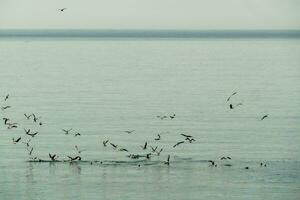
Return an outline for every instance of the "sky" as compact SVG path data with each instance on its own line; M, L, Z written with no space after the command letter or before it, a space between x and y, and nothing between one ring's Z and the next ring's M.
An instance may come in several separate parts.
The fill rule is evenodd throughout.
M105 29L197 29L201 30L210 29L300 29L300 0L0 0L0 29ZM67 7L63 13L57 9Z

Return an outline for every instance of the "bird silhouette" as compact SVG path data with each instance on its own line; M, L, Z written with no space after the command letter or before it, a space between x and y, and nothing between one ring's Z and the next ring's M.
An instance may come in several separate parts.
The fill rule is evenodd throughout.
M156 140L157 141L161 139L161 138L160 134L157 134L158 137L153 140Z
M108 140L107 140L103 141L104 148L105 147L106 147L108 142L110 141Z
M27 119L28 120L31 118L32 114L28 115L25 113L24 114L24 115Z
M66 136L67 135L68 135L72 129L73 128L66 130L67 129L62 129L62 131L64 131Z
M3 110L5 110L12 107L10 106L4 106L0 108Z
M21 139L21 137L19 137L19 138L15 140L14 138L12 139L14 144L18 143Z
M147 142L145 142L144 146L141 146L143 150L146 150L147 148Z
M268 117L268 114L265 115L260 119L263 120Z
M133 133L135 130L126 130L128 131L123 131L129 134Z
M9 94L7 94L4 99L5 102L9 97Z
M169 165L170 164L169 160L170 162L170 155L168 155L167 159L168 160L164 162L164 164Z
M231 97L237 94L237 92L234 92L234 93L230 95L227 99L227 101L229 101Z
M179 145L185 142L183 141L179 141L181 142L177 142L174 146L173 144L173 148L174 148Z
M68 8L60 8L62 9L57 9L62 12Z

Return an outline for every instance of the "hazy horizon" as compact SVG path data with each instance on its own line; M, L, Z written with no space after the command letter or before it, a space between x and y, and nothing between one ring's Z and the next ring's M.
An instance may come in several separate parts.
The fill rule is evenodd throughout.
M188 0L175 2L170 0L154 0L150 1L144 0L126 0L122 1L116 0L90 0L88 3L84 2L74 2L70 0L60 0L46 1L30 0L22 2L14 0L0 0L0 29L147 29L154 30L152 29L201 30L234 30L238 29L257 30L300 30L300 2L295 0L280 1L276 0L231 0L225 1L209 0ZM68 8L63 12L59 11L58 8Z

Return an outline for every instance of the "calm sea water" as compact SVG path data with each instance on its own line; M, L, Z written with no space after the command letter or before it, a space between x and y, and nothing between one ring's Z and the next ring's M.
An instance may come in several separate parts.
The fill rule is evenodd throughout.
M0 132L0 200L12 199L167 199L300 199L300 40L295 38L221 38L157 39L141 38L137 39L73 38L41 38L27 37L9 38L5 37L0 39L0 80L1 106L11 105L11 108L0 111L1 118L8 117L13 122L18 122L18 128L9 130L1 121ZM29 158L25 145L21 142L27 140L23 128L29 128L40 133L29 144L34 148L33 156L49 160L48 153L59 155L59 159L77 155L75 145L82 150L81 156L83 161L102 160L103 164L86 162L72 163L27 162ZM126 148L132 153L148 153L150 145L164 149L160 156L154 156L149 160L142 159L132 160L127 157L128 153L115 150L109 145L105 148L101 142L106 139L122 148ZM184 143L173 149L174 144L184 139L180 133L193 135L196 141L192 143ZM24 117L22 113L35 113L43 123L42 127ZM226 99L234 92L238 93L229 100L232 104L244 103L231 110ZM160 120L156 115L172 115L174 112L177 117ZM66 136L61 129L73 128L72 134ZM212 168L207 160L215 160L218 166ZM167 154L171 156L169 167L163 163L167 158ZM13 145L13 138L23 137L19 143ZM143 151L140 146L148 141L148 149ZM155 141L157 133L161 133L161 141ZM219 160L223 156L230 156L232 160ZM268 119L260 120L264 114L269 114ZM136 130L131 134L124 133L126 130ZM81 136L73 137L75 132L80 132ZM260 167L261 162L266 163L268 167ZM8 100L4 101L5 94L10 94Z

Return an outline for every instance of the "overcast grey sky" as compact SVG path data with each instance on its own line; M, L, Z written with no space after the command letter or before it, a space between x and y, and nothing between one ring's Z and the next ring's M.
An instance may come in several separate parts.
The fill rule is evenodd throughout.
M81 28L90 29L300 29L300 0L0 0L0 29L11 28L72 28L77 29ZM68 8L65 12L58 11L58 8Z

